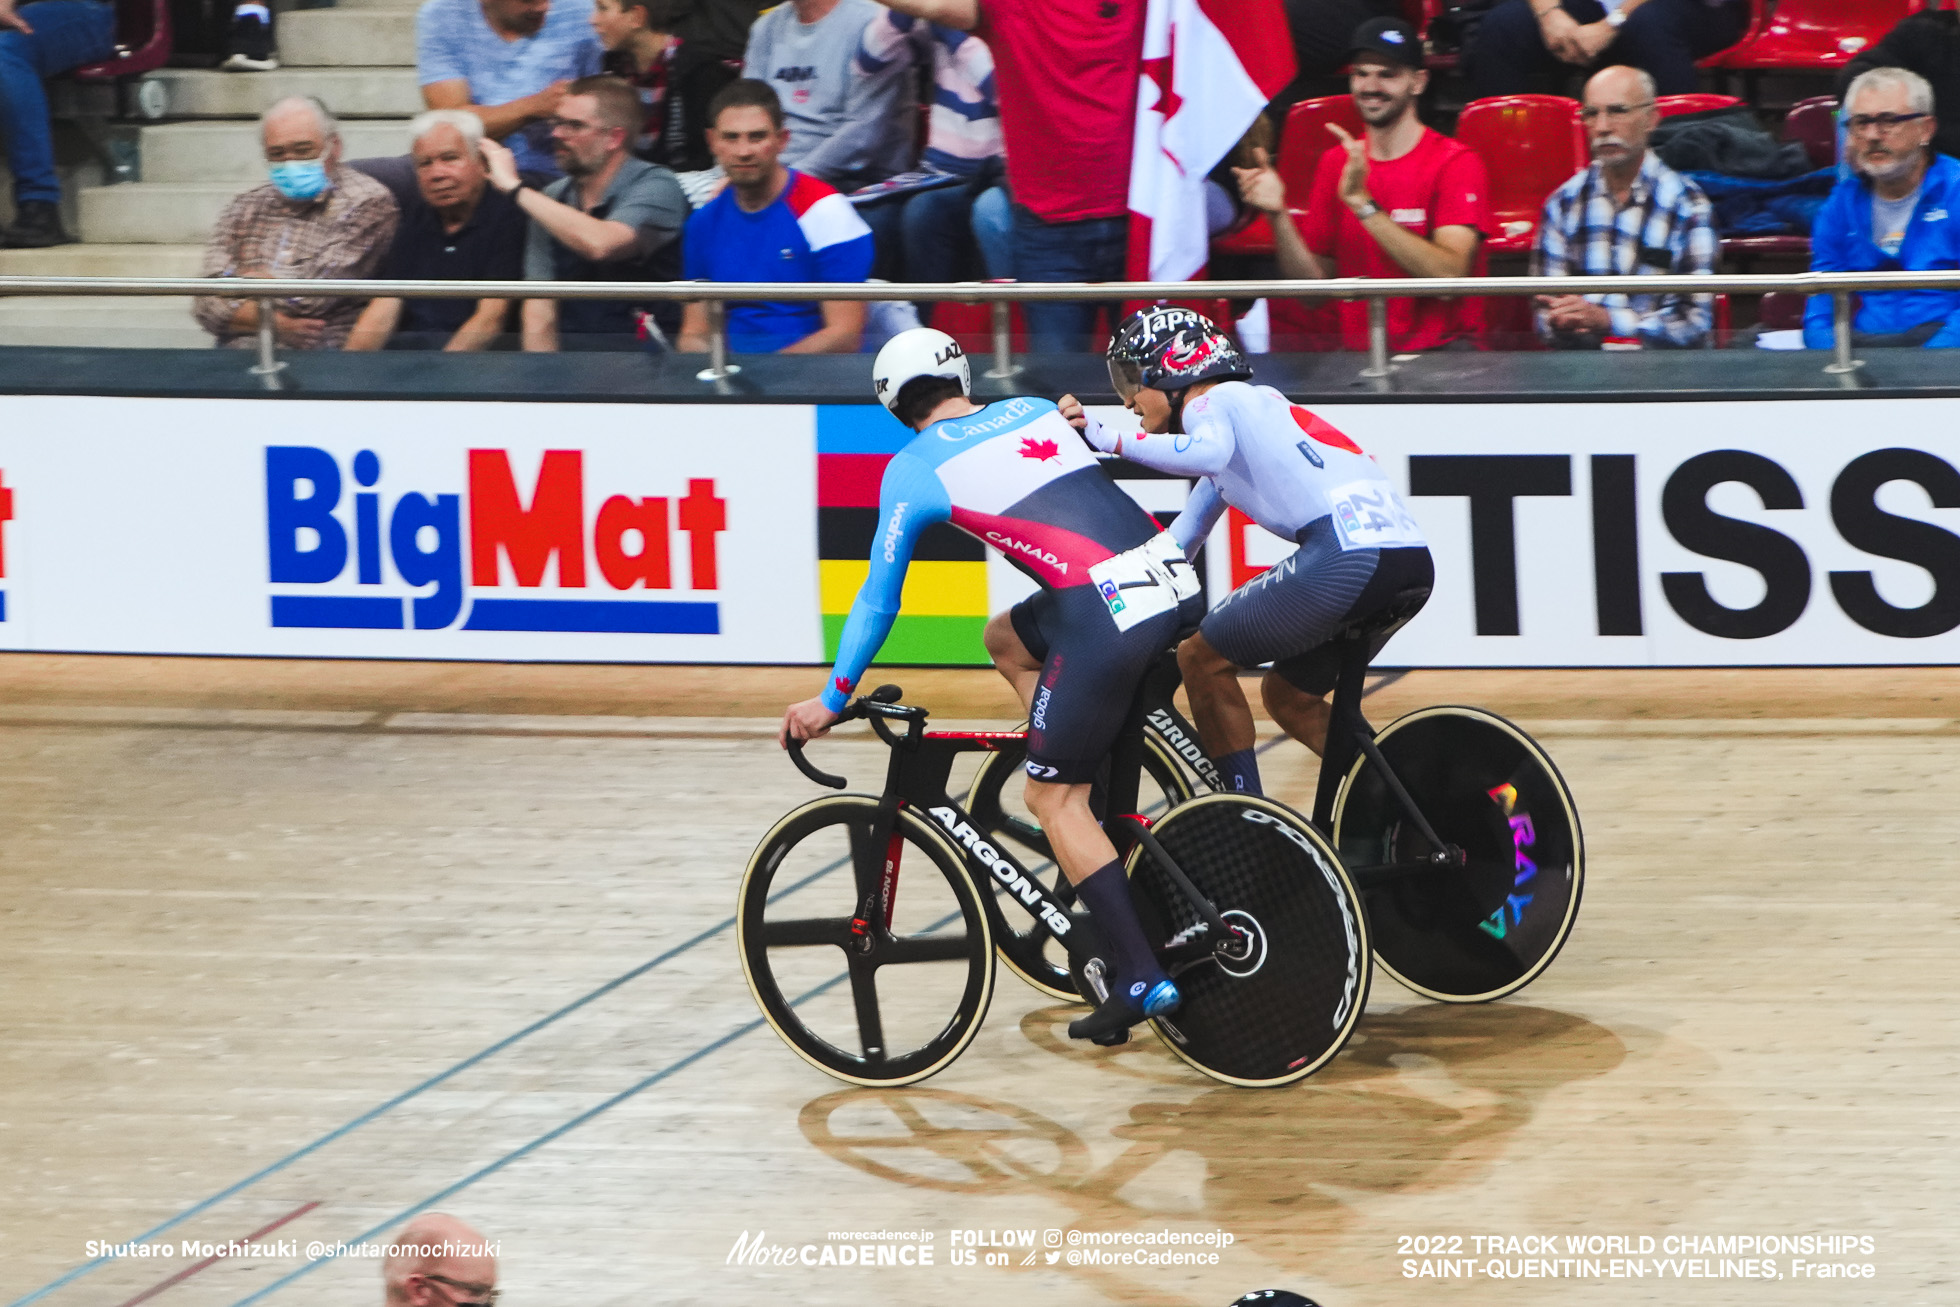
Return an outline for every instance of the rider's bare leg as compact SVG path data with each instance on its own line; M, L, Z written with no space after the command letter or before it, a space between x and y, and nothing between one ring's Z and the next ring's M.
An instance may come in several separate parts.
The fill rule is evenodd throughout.
M1029 711L1042 668L1041 662L1033 657L1015 629L1008 611L1002 611L990 620L984 631L984 644L997 669L1013 688L1021 703L1023 712Z
M1323 754L1332 708L1324 697L1316 697L1294 686L1276 671L1269 671L1262 680L1262 699L1269 714L1289 736L1303 744L1317 755Z
M1237 793L1262 794L1256 759L1256 733L1252 713L1239 679L1239 668L1213 648L1200 631L1183 642L1178 649L1178 660L1200 738L1208 755L1216 762L1229 788Z

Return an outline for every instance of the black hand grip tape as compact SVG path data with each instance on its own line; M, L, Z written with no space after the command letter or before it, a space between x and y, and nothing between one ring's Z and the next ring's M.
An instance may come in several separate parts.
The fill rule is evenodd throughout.
M787 749L794 764L806 777L819 784L834 789L841 790L846 788L847 782L845 778L823 772L807 761L804 755L804 742L793 738L787 741Z

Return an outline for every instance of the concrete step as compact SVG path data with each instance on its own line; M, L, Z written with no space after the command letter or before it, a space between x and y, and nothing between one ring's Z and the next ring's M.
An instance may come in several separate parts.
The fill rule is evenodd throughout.
M80 236L84 242L106 244L203 245L223 208L245 187L233 181L207 182L145 182L89 189L80 194Z
M414 9L370 10L342 12L334 9L293 11L280 17L276 28L279 59L284 67L378 67L412 65L416 59Z
M36 250L0 250L0 276L172 277L193 277L201 274L202 248L200 244L76 244Z
M399 118L413 116L424 108L413 66L362 68L284 68L270 73L239 73L199 69L163 69L150 76L165 85L168 118L255 118L277 100L292 95L316 95L333 113L344 118Z
M267 175L257 123L252 121L193 121L144 126L139 132L141 177L144 182L230 182L242 185L264 181ZM340 125L345 159L405 154L409 147L405 120L399 119L347 120Z
M210 348L213 339L199 328L191 316L191 299L176 297L53 297L32 299L10 298L0 301L0 346L19 345L124 348ZM241 369L250 361L241 353Z

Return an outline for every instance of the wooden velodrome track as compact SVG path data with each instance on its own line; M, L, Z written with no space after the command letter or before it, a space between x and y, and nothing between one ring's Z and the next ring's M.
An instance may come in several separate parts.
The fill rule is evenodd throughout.
M1479 702L1535 729L1564 769L1586 819L1590 880L1575 936L1550 972L1513 1000L1473 1009L1425 1004L1378 975L1362 1033L1331 1069L1287 1091L1231 1090L1186 1071L1146 1035L1123 1051L1068 1046L1057 1009L1002 971L987 1028L955 1068L907 1092L855 1091L808 1068L757 1022L727 927L744 858L775 816L817 793L782 760L759 722L817 684L813 670L469 666L0 656L0 1212L0 1303L90 1304L380 1303L373 1259L119 1257L91 1266L86 1241L120 1242L190 1212L157 1240L347 1240L432 1200L501 1240L505 1307L659 1302L1221 1304L1254 1287L1289 1286L1334 1307L1387 1303L1952 1303L1960 1263L1955 1017L1960 672L1413 673L1372 697L1375 721L1429 702ZM1672 1237L1870 1235L1873 1252L1805 1259L1872 1265L1876 1280L1834 1281L1727 1278L1712 1247L1667 1278L1490 1279L1405 1279L1401 1236L1555 1236ZM1231 1232L1216 1266L1136 1267L950 1265L954 1231ZM931 1268L729 1266L738 1236L802 1246L865 1230L935 1232ZM1006 718L1012 707L988 672L890 672L941 718ZM1311 793L1307 755L1285 743L1264 755L1269 790L1299 804ZM875 746L838 740L819 759L872 788Z

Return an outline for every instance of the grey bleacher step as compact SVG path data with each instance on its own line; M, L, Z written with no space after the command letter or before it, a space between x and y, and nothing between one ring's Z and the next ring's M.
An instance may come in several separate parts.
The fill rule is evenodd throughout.
M143 126L138 134L141 172L143 182L231 182L238 187L266 180L267 175L257 122L248 120L176 122ZM340 124L344 159L406 154L409 146L405 119L349 120Z
M298 10L280 16L276 30L279 59L284 67L356 67L412 65L415 61L415 11L409 7L393 9L367 9L344 12L336 9Z
M199 328L192 317L189 297L131 297L76 297L8 298L0 301L0 345L148 348L209 348L213 339Z
M145 182L93 188L80 193L80 236L84 242L110 244L203 244L222 210L246 186L231 181Z
M201 69L163 69L149 76L164 85L168 101L166 115L171 118L254 118L278 99L293 95L316 95L337 116L362 118L413 116L424 108L413 66L361 68L285 68L269 73L240 73Z
M73 244L43 249L0 249L0 276L68 277L75 276L127 278L154 277L189 277L201 275L202 244ZM10 300L1 303L20 303Z

